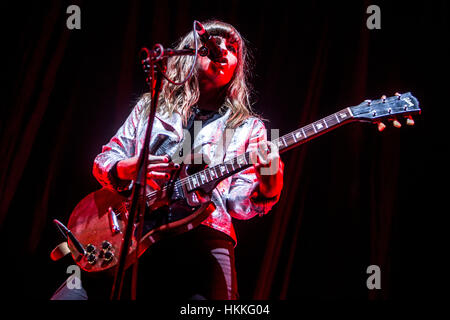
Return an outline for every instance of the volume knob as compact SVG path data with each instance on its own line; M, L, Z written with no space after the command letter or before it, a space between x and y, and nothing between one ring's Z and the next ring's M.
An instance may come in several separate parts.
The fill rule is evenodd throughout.
M111 251L107 251L104 255L104 261L107 261L108 262L112 260L114 256L114 255Z
M112 248L112 244L109 242L105 240L105 241L102 242L102 248L104 252L105 250L105 252L111 249Z
M89 253L95 253L96 249L96 247L94 245L90 244L89 243L86 247L86 251Z
M96 263L97 258L96 258L95 254L91 253L87 255L87 259L88 263L92 265Z

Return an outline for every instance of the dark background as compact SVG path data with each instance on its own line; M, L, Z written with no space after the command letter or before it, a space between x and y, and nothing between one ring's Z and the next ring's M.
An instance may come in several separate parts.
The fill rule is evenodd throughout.
M2 67L4 88L1 120L0 223L2 291L12 298L48 299L66 276L67 262L51 262L49 252L62 240L51 222L55 217L65 223L75 206L85 195L101 187L91 173L94 158L124 120L146 87L138 59L139 48L160 43L168 47L192 28L193 20L219 19L233 24L249 42L254 56L253 82L257 99L255 109L268 120L267 128L278 128L284 134L348 106L354 106L367 99L409 91L419 99L423 111L414 127L388 128L380 134L372 124L355 123L344 126L283 155L285 166L285 184L281 200L266 217L234 222L239 236L236 254L240 294L242 299L352 299L361 300L432 299L440 297L448 273L444 259L448 254L444 218L448 214L445 158L448 97L447 49L449 4L445 1L352 2L292 1L180 1L59 1L3 3L3 51L8 56ZM381 268L382 290L367 290L367 267L373 263ZM81 7L81 30L68 30L66 7L75 3ZM366 7L377 4L381 10L381 30L368 30Z

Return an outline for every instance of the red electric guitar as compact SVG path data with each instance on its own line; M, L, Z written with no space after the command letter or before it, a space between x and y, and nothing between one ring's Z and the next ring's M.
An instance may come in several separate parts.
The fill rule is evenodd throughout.
M229 161L210 167L203 165L182 164L174 179L163 187L162 191L147 194L147 209L139 251L136 253L136 237L132 239L125 265L126 269L154 243L163 237L189 230L199 225L214 209L209 196L220 181L251 166L248 151ZM90 272L112 271L118 263L119 254L126 226L129 207L129 199L107 188L103 188L86 196L76 207L70 217L66 231L70 234L68 246L75 262L84 270ZM380 131L384 128L383 120L392 120L395 127L400 125L397 117L405 117L408 125L414 124L412 115L421 113L418 100L408 92L390 97L372 101L367 100L356 106L346 108L285 135L273 141L279 148L280 153L304 143L342 125L356 121L377 123ZM199 197L196 191L200 191L205 196ZM133 226L136 231L137 223Z

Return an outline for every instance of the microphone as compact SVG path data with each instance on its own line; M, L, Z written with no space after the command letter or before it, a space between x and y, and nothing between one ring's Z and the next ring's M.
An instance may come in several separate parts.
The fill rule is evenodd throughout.
M199 36L201 41L208 51L208 53L206 54L200 54L203 55L207 55L210 60L214 62L224 62L222 49L218 46L215 40L205 29L202 24L197 21L195 21L195 29L197 32Z

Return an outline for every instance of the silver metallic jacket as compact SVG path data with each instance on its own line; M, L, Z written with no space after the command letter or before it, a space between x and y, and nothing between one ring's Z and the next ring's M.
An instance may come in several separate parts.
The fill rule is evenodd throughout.
M231 217L238 219L249 219L257 215L265 215L279 199L280 195L269 199L262 196L259 192L259 183L253 166L221 181L213 191L212 200L215 205L216 209L202 224L223 232L232 238L236 244L237 240ZM141 100L136 105L124 123L107 144L103 146L102 151L94 160L93 173L96 178L103 186L119 191L131 190L132 182L119 180L112 173L112 169L117 162L137 155L143 144L148 118L141 115L145 103ZM222 142L230 138L223 138L230 130L225 130L226 122L230 114L230 109L223 116L211 122L199 131L195 139L193 147L199 147L202 154L209 158L211 166L233 158L241 154L256 148L258 142L267 138L264 123L259 119L253 117L246 120L235 130L227 145ZM176 112L170 117L157 113L153 125L150 146L150 153L154 155L168 155L174 158L177 151L184 140L186 130L183 130L181 116Z

